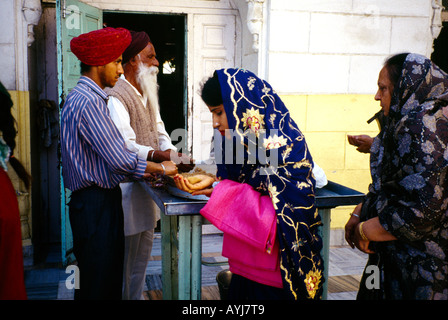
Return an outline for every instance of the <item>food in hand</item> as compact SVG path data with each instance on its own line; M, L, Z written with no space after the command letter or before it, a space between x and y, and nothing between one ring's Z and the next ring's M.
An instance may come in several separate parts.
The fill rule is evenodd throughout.
M198 168L194 172L188 173L177 174L174 176L174 180L177 187L181 190L191 193L195 191L202 190L210 187L216 180L215 176L204 171Z
M206 188L210 186L215 182L214 178L208 175L195 175L186 178L188 187L193 190L201 190Z

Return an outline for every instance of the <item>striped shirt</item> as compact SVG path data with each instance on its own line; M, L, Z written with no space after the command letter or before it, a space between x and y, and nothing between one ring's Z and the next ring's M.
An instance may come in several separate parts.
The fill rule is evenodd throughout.
M82 76L73 90L69 93L63 107L61 115L61 149L64 181L65 187L73 191L93 185L105 188L112 188L118 185L124 178L141 179L146 167L146 160L138 157L137 153L130 152L125 146L125 142L112 120L107 105L108 95L92 80L86 76Z

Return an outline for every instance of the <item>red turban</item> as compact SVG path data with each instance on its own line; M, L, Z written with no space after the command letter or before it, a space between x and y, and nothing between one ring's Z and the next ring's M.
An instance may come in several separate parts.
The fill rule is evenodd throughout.
M147 33L143 31L140 32L130 31L132 38L132 40L130 44L127 48L123 53L122 58L123 56L123 64L127 62L134 57L144 49L151 41Z
M105 65L113 61L119 57L131 42L131 36L129 30L122 28L114 28L109 27L82 34L79 36L72 39L70 43L71 50L80 61L87 65L96 66L100 66Z

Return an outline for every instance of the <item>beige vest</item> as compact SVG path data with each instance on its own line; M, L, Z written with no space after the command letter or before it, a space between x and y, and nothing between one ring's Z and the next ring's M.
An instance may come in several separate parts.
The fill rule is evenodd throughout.
M116 98L122 103L129 114L130 118L130 124L136 135L136 143L142 145L151 147L158 151L159 148L158 133L157 128L157 124L155 112L152 111L152 108L148 100L146 109L134 89L128 82L120 78L113 88L106 88L105 91L107 94Z

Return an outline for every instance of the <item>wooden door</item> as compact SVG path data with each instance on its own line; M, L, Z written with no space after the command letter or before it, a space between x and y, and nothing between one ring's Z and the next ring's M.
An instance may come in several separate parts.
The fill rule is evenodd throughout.
M239 50L238 42L241 36L237 31L237 16L233 14L194 14L194 30L193 34L194 40L194 75L195 83L193 84L192 125L193 137L192 152L195 159L205 160L209 159L210 151L211 139L213 135L212 120L211 114L198 93L200 89L202 81L213 75L214 70L229 67L240 67L238 48Z

